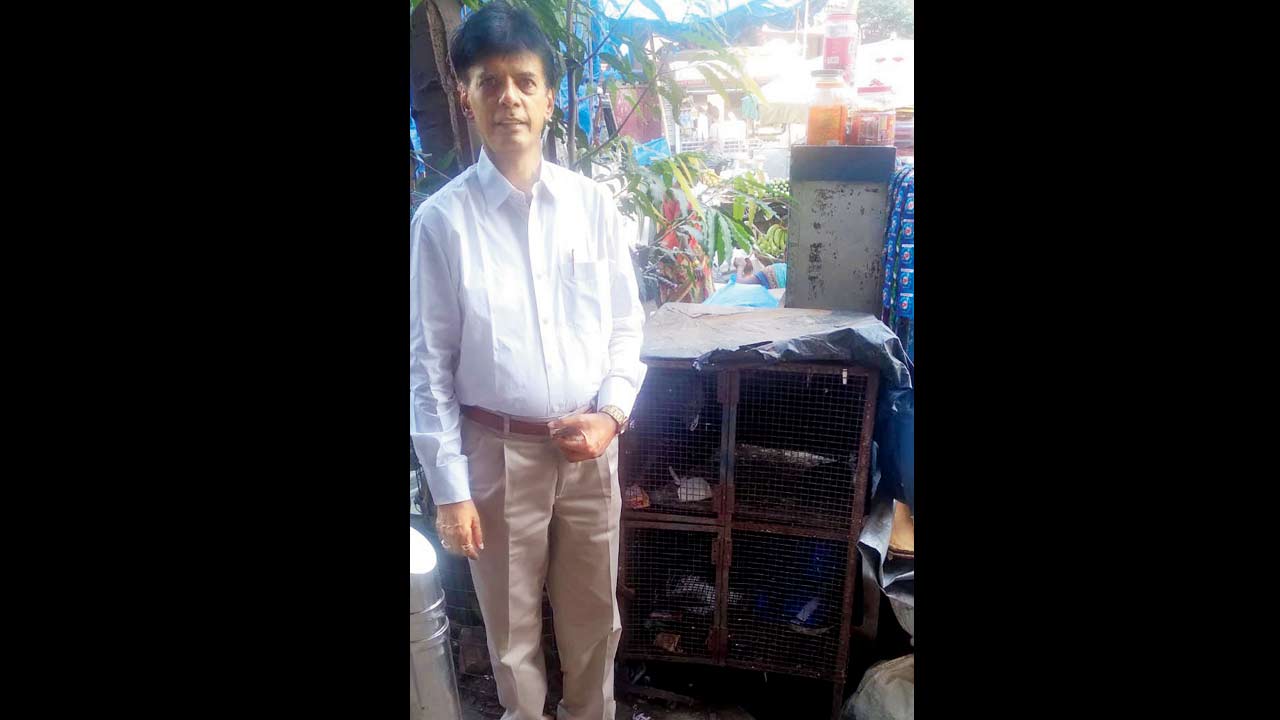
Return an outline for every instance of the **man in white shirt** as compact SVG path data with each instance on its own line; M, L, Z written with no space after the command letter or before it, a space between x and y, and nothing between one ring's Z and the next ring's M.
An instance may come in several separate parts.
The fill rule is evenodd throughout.
M469 557L486 630L492 666L506 720L540 720L547 690L541 646L541 599L544 582L551 599L565 685L557 720L613 720L613 662L621 629L616 600L620 497L617 476L617 435L623 431L646 369L639 361L643 319L634 272L616 204L602 185L541 159L542 132L553 110L556 67L550 46L529 13L495 1L468 17L455 36L450 50L464 111L475 123L485 147L479 161L423 203L412 220L411 311L412 438L438 512L437 527L444 549Z

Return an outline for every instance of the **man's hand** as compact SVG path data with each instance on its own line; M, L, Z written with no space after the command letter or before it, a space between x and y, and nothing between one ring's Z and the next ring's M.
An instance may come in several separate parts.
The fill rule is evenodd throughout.
M475 560L484 546L480 521L474 503L469 500L437 506L436 528L443 548L448 552Z
M616 421L610 415L602 413L586 413L570 416L550 422L548 426L552 432L552 438L570 462L579 462L599 457L606 451L619 429Z

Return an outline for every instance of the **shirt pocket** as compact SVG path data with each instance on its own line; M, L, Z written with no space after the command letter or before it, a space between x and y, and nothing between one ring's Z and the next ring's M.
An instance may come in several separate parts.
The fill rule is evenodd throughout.
M610 261L606 260L566 262L561 264L561 291L566 324L576 332L592 335L597 335L605 332L610 318Z

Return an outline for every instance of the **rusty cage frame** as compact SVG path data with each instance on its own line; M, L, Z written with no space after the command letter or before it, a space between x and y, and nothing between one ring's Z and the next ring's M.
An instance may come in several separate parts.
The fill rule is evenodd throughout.
M620 486L624 494L618 592L623 631L618 653L621 658L689 662L798 675L833 682L832 718L840 716L852 636L874 641L878 620L879 599L875 582L856 550L869 494L869 463L879 377L875 370L845 364L785 363L759 368L697 371L689 361L646 360L649 372L633 412L634 426L621 437ZM822 426L830 435L846 429L852 458L849 483L826 475L818 480L841 489L810 497L822 511L773 517L757 508L744 517L742 501L769 488L758 472L752 488L739 487L739 427L753 421L742 416L744 384L750 397L755 383L774 377L785 383L803 377L848 385L853 381L856 408L845 427ZM824 573L826 584L820 588L814 579L812 593L839 600L838 621L831 607L834 636L813 638L810 653L743 637L742 606L769 603L765 597L755 600L734 569L735 542L756 555L771 550L769 571L801 585L814 575L797 548L835 558L840 567ZM654 483L654 470L644 468L645 458L655 454L679 466L685 456L677 456L669 419L645 415L656 407L670 410L672 393L663 381L684 374L698 380L684 385L714 384L716 418L703 417L706 401L681 410L680 423L691 434L719 431L718 453L701 464L716 470L710 498L694 512L673 512L662 503L628 497L630 487ZM645 598L661 591L657 583L673 583L672 573L657 573L661 563L684 566L681 591L684 611L654 611ZM706 638L670 633L660 642L653 641L664 626L701 633L706 627ZM690 556L689 548L710 553L704 560ZM804 638L777 635L787 642L804 643ZM709 615L695 623L685 612ZM684 445L700 447L705 440L696 437ZM702 600L689 605L689 591Z

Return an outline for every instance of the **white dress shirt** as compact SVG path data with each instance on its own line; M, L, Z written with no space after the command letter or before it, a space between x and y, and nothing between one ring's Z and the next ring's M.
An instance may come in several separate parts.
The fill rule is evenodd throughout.
M435 503L444 504L469 499L468 464L461 451L460 405L471 405L524 418L555 418L591 404L616 406L629 415L646 370L639 360L643 317L634 270L616 205L604 186L544 160L530 198L511 185L482 150L480 160L422 203L411 222L411 390L413 399L411 436Z

